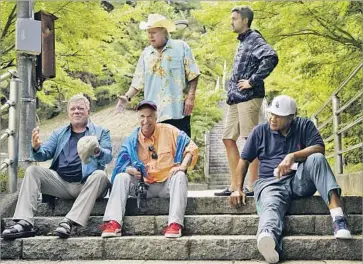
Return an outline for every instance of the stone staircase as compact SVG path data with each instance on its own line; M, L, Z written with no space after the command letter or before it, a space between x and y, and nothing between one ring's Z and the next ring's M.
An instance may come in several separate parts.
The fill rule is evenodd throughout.
M103 199L97 201L86 228L76 228L74 236L66 240L53 236L53 231L61 219L71 208L73 201L65 200L56 200L55 208L51 208L48 204L39 204L35 220L36 225L39 229L37 237L7 241L1 240L1 259L17 259L32 260L36 259L47 260L110 260L114 259L145 260L239 260L262 259L257 249L255 236L259 222L253 198L247 198L247 205L240 208L231 207L227 197L214 197L211 191L189 192L188 203L186 212L184 236L178 239L167 239L162 236L162 231L167 223L167 216L169 203L168 199L155 198L148 200L148 211L143 215L136 208L136 200L132 198L128 200L122 237L116 238L102 239L98 227L101 223L107 200ZM349 220L351 230L354 235L353 240L336 240L332 235L332 222L327 208L319 196L315 196L308 198L294 200L286 218L285 236L283 240L283 260L362 260L362 205L360 196L343 197L342 201ZM9 222L10 218L5 219Z
M226 105L224 102L220 104L220 107L224 109L223 119L210 131L210 140L209 163L209 189L223 189L231 184L231 175L226 154L225 147L222 140L225 120L227 109ZM243 140L240 138L237 142L238 149L241 151L243 147ZM246 184L248 181L248 174L245 182Z

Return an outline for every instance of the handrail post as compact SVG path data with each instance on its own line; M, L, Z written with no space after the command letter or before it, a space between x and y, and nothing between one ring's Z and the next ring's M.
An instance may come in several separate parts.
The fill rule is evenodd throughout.
M16 192L17 188L18 165L19 139L20 110L21 105L20 104L20 79L13 77L10 83L10 92L9 99L12 103L9 109L9 130L10 132L8 140L8 152L10 163L8 167L8 192L12 193Z
M316 128L318 128L318 117L314 115L311 117L312 122L315 124Z
M208 185L210 181L209 176L210 178L209 173L210 159L209 161L210 155L210 133L208 130L205 134L205 145L204 162L204 177L206 181L206 182Z
M342 174L343 172L343 165L342 154L339 152L343 149L342 148L341 134L338 133L339 129L340 121L340 117L339 113L337 113L340 107L340 102L339 98L335 95L333 95L332 98L333 121L334 144L335 164L335 170L336 174Z

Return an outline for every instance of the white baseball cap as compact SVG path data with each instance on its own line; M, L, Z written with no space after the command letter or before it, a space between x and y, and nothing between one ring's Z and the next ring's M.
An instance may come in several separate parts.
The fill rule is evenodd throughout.
M273 114L280 116L284 116L295 115L297 110L296 103L294 99L286 95L281 95L274 98L271 104L268 108L267 111Z

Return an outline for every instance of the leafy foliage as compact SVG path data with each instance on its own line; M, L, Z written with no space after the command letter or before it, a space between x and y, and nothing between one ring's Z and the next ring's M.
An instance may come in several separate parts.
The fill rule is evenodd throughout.
M237 44L236 35L230 29L230 14L232 7L246 3L226 2L206 2L192 1L168 4L164 1L137 2L133 1L117 1L105 3L90 1L78 2L74 1L60 2L46 1L40 2L36 1L35 11L42 10L55 14L58 18L55 22L56 42L56 57L57 77L44 83L43 91L36 93L42 102L56 109L71 96L79 92L88 93L100 106L115 101L116 95L124 93L129 87L138 58L144 47L148 45L146 34L138 28L140 21L146 20L149 13L159 13L174 20L187 18L190 27L172 34L172 38L184 39L191 47L202 74L199 80L196 103L192 119L192 132L194 140L201 146L203 145L203 133L214 125L221 117L221 111L217 104L224 98L223 92L215 89L216 80L223 75L223 66L225 61L229 72L231 68L235 49ZM258 29L279 54L279 64L272 74L266 79L267 99L279 94L287 94L292 96L298 101L299 115L311 116L329 97L362 59L362 3L354 1L305 1L275 2L247 2L256 11L252 28ZM1 72L15 64L14 36L15 2L1 1ZM362 77L361 72L341 95L342 103L346 102L362 89L361 83ZM361 105L358 104L342 115L343 123L361 114ZM353 128L347 135L343 145L358 143L359 128ZM346 156L349 162L356 163L361 160L362 151L358 150ZM332 130L330 124L322 134L329 136ZM321 114L322 121L329 115L329 111ZM6 87L2 86L2 93L6 94ZM201 162L196 169L202 171Z

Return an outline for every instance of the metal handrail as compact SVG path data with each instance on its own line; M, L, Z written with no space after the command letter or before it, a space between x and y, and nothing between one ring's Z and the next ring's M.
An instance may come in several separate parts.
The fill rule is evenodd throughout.
M333 120L333 117L332 116L326 120L323 124L318 127L319 132L322 128L323 128Z
M363 66L363 62L362 62L354 69L346 80L338 87L326 101L319 110L316 111L312 116L312 118L316 117L319 113L321 113L324 108L332 101L333 96L336 96L339 92L358 72Z
M9 124L8 128L0 137L0 142L7 139L8 141L8 158L0 164L0 172L7 168L8 176L8 192L12 193L16 192L17 188L18 168L19 138L20 112L20 84L20 79L17 78L17 72L13 70L9 70L0 76L0 81L4 81L11 78L10 84L10 88L9 99L0 109L0 113L8 109L9 115Z
M330 136L325 139L325 142L329 142L334 139L334 153L325 157L328 159L334 157L335 159L335 168L337 174L343 174L343 158L342 154L351 151L360 147L363 147L363 143L359 143L344 149L342 147L342 138L345 132L351 128L363 122L363 116L356 116L347 124L342 128L340 127L341 123L340 116L341 113L346 110L363 95L363 88L359 91L347 102L342 106L340 106L340 102L338 94L357 74L361 70L363 66L363 62L361 62L332 94L320 108L312 115L312 119L319 131L328 125L332 120L333 124L333 132ZM332 114L320 125L318 123L318 116L331 103Z
M354 121L350 123L346 126L342 128L338 131L337 130L337 134L341 134L349 129L363 121L363 117L359 117L361 118L358 118Z
M342 112L358 99L363 95L363 90L362 90L358 92L353 98L340 108L337 112L337 114L340 114Z

